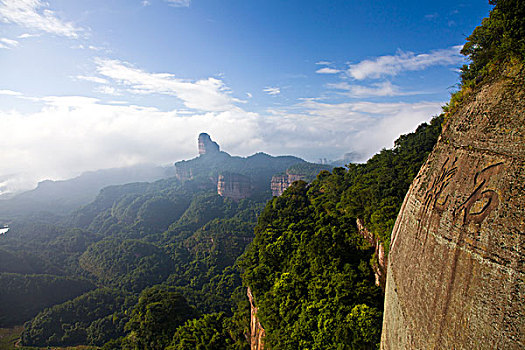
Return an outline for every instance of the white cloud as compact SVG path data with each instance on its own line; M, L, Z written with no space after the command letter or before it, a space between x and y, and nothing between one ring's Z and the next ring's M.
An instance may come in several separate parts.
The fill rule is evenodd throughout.
M178 7L189 7L190 5L191 0L163 0L166 2L171 6Z
M104 50L104 48L91 45L90 46L89 44L88 49L95 51L99 51Z
M10 90L0 90L0 95L17 96L21 96L23 95L19 92Z
M395 55L382 56L372 60L365 60L358 63L350 65L346 72L351 77L358 80L362 80L368 78L372 78L376 79L386 76L394 76L405 71L416 71L425 69L431 66L442 65L442 66L459 64L464 61L464 57L459 52L462 46L455 46L450 48L431 51L430 53L420 54L415 54L411 52L406 52L400 51Z
M269 95L277 95L281 93L280 88L278 87L267 87L262 90L265 92Z
M122 95L116 88L109 86L100 86L95 89L96 93L97 92L107 95L117 96L121 96Z
M319 65L330 65L333 63L329 61L319 61L314 64Z
M327 84L327 87L345 91L340 93L342 95L354 98L376 97L395 96L405 96L410 95L423 94L420 92L405 92L401 91L399 87L395 85L388 81L383 82L371 84L371 86L367 86L350 84L346 82L342 82L333 84Z
M391 147L398 135L414 129L420 122L429 120L431 115L440 111L440 103L375 103L365 102L330 104L309 99L287 109L276 110L264 115L245 111L239 108L225 111L197 113L186 110L162 111L156 108L130 105L123 101L104 103L95 98L80 96L49 96L32 100L44 103L39 111L24 113L14 110L0 111L0 129L3 133L0 142L0 178L11 191L36 185L38 180L71 178L84 171L133 165L143 163L167 164L182 159L188 159L197 155L196 139L199 132L207 132L220 144L222 149L234 155L246 156L261 151L275 155L292 154L314 161L320 157L335 159L350 151L362 154L362 160L385 147Z
M39 0L0 0L0 19L4 22L17 24L26 28L38 30L57 35L73 38L78 38L79 34L82 30L70 22L65 22L56 17L55 13L47 8L48 4Z
M141 3L143 7L151 5L151 2L147 0L143 0Z
M128 91L138 94L162 94L175 96L183 101L184 105L189 108L204 111L224 111L236 108L233 103L237 100L232 98L229 90L220 79L210 78L194 81L178 79L172 74L168 73L149 73L134 67L127 63L118 60L102 59L96 59L97 70L100 75L113 80L120 84L128 87Z
M24 39L29 38L41 36L38 34L33 34L25 33L18 36L19 39Z
M0 49L10 49L15 47L19 45L19 42L15 40L6 38L0 38Z
M108 82L107 80L99 77L93 76L87 76L80 75L76 76L76 79L81 80L92 82L100 84L107 84Z
M233 145L239 149L246 147L251 153L260 148L256 146L256 115L248 112L229 111L188 115L180 114L176 111L161 111L155 108L129 105L103 104L97 99L80 96L69 96L63 97L49 96L40 99L44 104L37 113L22 113L15 110L0 111L0 129L3 133L0 142L0 177L11 173L10 179L18 179L10 190L25 188L36 185L37 181L49 178L53 179L68 178L87 170L125 166L143 163L167 164L182 159L197 156L196 138L201 131L208 131L216 139L220 141L224 149L232 149ZM254 147L247 147L248 143Z
M4 43L11 46L15 46L19 45L19 42L15 40L6 38L0 38L0 42Z
M341 72L340 70L328 67L323 67L325 68L318 69L316 72L316 73L321 74L336 74Z
M304 110L296 114L286 110L274 111L272 118L264 118L267 122L265 128L274 135L273 140L279 140L272 150L284 149L292 150L292 153L308 156L315 160L321 157L335 158L340 157L345 153L351 151L361 155L361 161L365 160L383 148L392 147L394 141L399 135L412 131L421 123L430 120L431 116L440 114L442 102L394 103L382 103L362 102L331 104L308 100L298 104Z

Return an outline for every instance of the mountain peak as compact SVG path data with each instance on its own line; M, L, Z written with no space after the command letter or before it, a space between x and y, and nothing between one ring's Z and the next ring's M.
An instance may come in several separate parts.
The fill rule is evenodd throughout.
M198 143L199 155L207 154L216 153L220 152L220 147L216 142L212 141L211 137L206 133L201 133L198 138Z

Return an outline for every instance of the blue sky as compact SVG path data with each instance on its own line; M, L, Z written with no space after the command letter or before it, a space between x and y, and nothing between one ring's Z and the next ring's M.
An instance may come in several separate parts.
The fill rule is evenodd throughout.
M68 178L87 170L147 163L163 164L196 156L196 136L207 131L228 153L245 156L261 150L274 155L293 154L315 162L320 158L337 159L351 151L360 162L385 147L391 147L395 139L438 113L458 81L458 69L465 61L458 51L465 39L489 12L490 7L486 1L375 1L135 0L76 1L66 0L0 0L0 148L0 192L31 188L38 180Z

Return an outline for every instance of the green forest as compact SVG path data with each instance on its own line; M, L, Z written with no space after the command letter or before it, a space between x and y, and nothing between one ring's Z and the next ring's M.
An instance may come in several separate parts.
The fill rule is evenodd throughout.
M247 158L233 157L223 152L177 163L178 170L191 176L173 177L150 183L134 183L104 188L94 201L65 215L36 215L12 218L9 232L0 239L0 328L25 325L20 337L22 346L33 347L89 345L102 349L227 349L236 350L249 349L250 315L249 289L258 308L257 316L265 332L265 346L270 349L378 349L380 340L383 308L383 291L376 285L373 267L377 260L372 245L358 230L356 220L360 219L388 254L392 228L409 187L437 141L447 119L474 87L486 83L503 69L522 69L525 56L525 6L520 0L492 1L494 7L490 15L467 39L462 51L471 61L462 68L460 89L451 98L443 113L422 124L414 132L398 137L392 149L384 149L364 163L329 169L324 165L307 163L296 157L273 157L260 153ZM236 201L218 195L216 177L223 172L234 172L250 177L255 191L250 197ZM270 180L272 175L281 174L288 170L303 174L308 181L297 181L279 197L271 197Z
M382 290L375 285L372 268L373 251L356 229L356 218L361 218L376 232L386 247L393 221L410 183L439 135L442 117L435 117L430 124L423 124L413 133L401 136L393 149L380 152L365 163L327 171L313 165L298 164L294 167L304 173L319 172L311 184L299 180L281 196L268 201L270 194L269 177L266 181L267 191L237 202L218 196L208 171L187 181L171 178L151 183L138 183L105 188L93 202L52 223L32 218L14 224L0 244L1 278L3 316L0 320L3 327L26 323L20 340L24 346L62 346L89 345L109 349L248 349L248 341L250 307L246 294L249 286L261 311L260 320L268 332L267 343L274 348L336 348L345 344L346 348L375 347L379 340L382 310ZM285 163L277 173L291 166Z

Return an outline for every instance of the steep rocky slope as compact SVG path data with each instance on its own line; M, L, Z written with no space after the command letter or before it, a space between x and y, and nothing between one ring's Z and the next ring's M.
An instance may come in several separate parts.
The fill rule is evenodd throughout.
M525 305L525 253L524 237L525 233L525 75L522 68L521 73L484 84L470 95L449 118L438 143L412 184L403 204L392 234L387 275L385 309L381 345L382 349L522 349L525 345L524 315Z
M239 174L226 172L228 173L219 174L217 184L217 192L220 196L224 197L229 198L235 201L238 201L242 199L247 198L251 195L251 182L249 177Z

